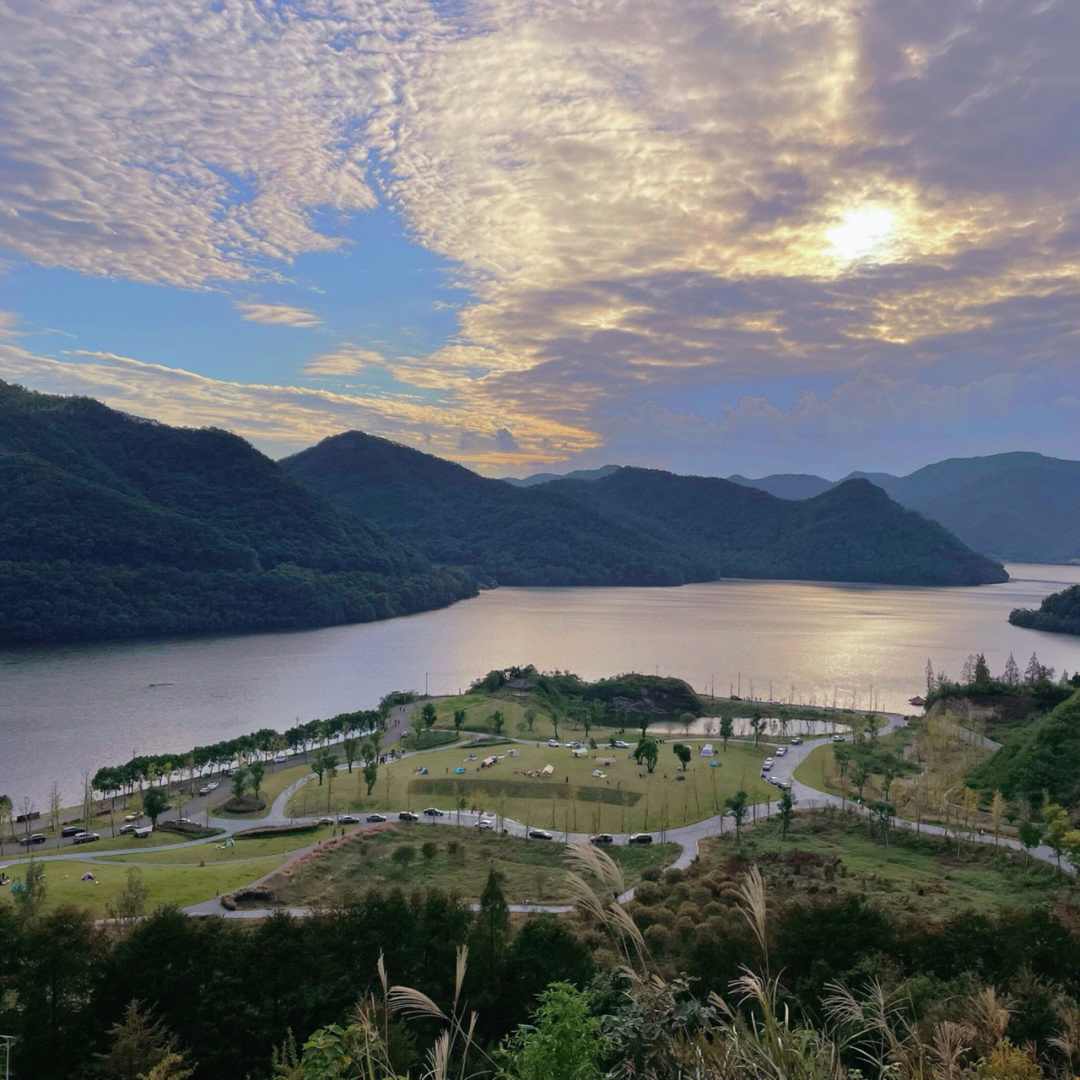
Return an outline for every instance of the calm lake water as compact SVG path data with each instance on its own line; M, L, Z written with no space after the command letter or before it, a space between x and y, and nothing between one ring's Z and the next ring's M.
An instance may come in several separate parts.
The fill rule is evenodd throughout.
M1008 584L956 589L875 587L793 582L733 581L664 589L499 589L440 611L383 622L299 632L0 651L0 790L18 803L28 794L43 808L54 780L68 801L77 801L83 771L128 759L133 753L178 750L268 726L281 729L297 721L375 705L384 692L400 687L453 693L492 668L532 662L543 670L564 669L591 678L634 670L680 676L700 690L714 689L785 701L852 704L902 711L909 697L923 691L926 660L956 678L968 652L984 651L993 673L1000 672L1011 650L1022 669L1034 649L1044 665L1080 670L1080 639L1016 629L1006 621L1012 607L1037 605L1045 594L1080 581L1080 566L1011 565Z

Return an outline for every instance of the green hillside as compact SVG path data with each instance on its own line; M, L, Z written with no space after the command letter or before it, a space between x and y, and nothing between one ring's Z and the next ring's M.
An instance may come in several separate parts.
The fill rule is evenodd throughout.
M898 506L866 481L847 482L813 499L789 502L725 480L626 467L592 480L559 479L524 488L483 477L435 457L357 431L330 438L280 463L298 480L347 511L358 514L437 561L467 566L497 583L522 585L673 584L731 576L968 586L1007 579L1002 567L966 548L942 527Z
M1037 609L1015 609L1010 613L1009 620L1013 625L1044 631L1080 635L1080 585L1076 585L1045 597Z
M463 572L434 568L425 557L315 497L240 438L220 430L175 428L125 415L89 399L42 395L0 382L0 642L43 642L195 632L289 628L376 619L446 604L475 591L471 578Z

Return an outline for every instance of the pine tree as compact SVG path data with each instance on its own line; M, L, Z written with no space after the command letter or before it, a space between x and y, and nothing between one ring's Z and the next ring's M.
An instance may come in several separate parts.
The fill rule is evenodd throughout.
M1020 682L1020 672L1018 666L1012 653L1010 653L1005 665L1003 676L1003 681L1010 686L1018 686Z

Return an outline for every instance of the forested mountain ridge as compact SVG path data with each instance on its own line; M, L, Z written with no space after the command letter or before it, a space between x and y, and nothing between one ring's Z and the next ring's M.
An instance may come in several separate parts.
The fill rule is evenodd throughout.
M1054 458L1035 453L1017 452L978 457L946 459L904 476L870 472L854 472L845 479L864 478L885 491L893 500L942 524L970 547L995 559L1035 562L1058 563L1080 558L1080 461ZM731 479L787 498L806 498L834 486L833 482L811 474L781 474L750 480L736 476Z
M59 641L172 633L286 628L368 620L442 605L476 591L469 574L432 567L428 559L310 493L238 436L219 430L177 428L125 415L92 400L37 394L0 382L0 642Z
M480 476L454 464L373 436L349 431L280 462L287 471L321 495L418 548L432 559L467 566L503 585L674 584L732 576L923 584L979 584L1007 579L1003 568L964 546L940 526L898 506L866 481L854 481L802 502L781 500L758 490L713 477L680 476L662 471L625 467L593 480L560 479L524 488Z

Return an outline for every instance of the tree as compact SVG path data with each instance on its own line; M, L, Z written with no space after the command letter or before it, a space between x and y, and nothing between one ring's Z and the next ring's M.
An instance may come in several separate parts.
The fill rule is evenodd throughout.
M358 759L360 743L358 739L350 736L344 739L342 743L342 747L349 774L351 774L353 765Z
M175 1040L164 1028L139 1009L138 1003L133 1000L128 1005L122 1022L115 1023L109 1030L112 1045L106 1053L96 1054L98 1072L111 1080L144 1080L148 1073L158 1067L170 1057L176 1055ZM171 1075L177 1077L175 1070Z
M489 980L494 976L509 933L509 910L502 887L505 876L498 871L491 869L481 896L472 938L485 973Z
M865 715L865 722L866 730L869 735L871 744L876 745L878 733L881 726L881 718L875 713L869 713Z
M679 718L679 722L684 729L684 735L688 735L690 727L692 726L696 718L693 713L687 711L680 714Z
M144 813L150 818L152 826L156 828L157 819L169 806L166 794L159 788L150 788L145 793L142 800Z
M1010 653L1005 665L1002 680L1008 685L1013 687L1018 686L1021 680L1020 671L1013 654Z
M1001 820L1005 812L1006 806L1004 798L1000 790L995 790L991 803L991 813L993 824L995 839L995 846L999 841Z
M1043 836L1043 827L1037 822L1027 818L1019 825L1018 832L1019 840L1027 855L1030 862L1030 852L1040 844Z
M46 893L45 868L41 861L32 859L26 865L26 871L22 889L16 892L13 888L12 894L21 918L26 923L32 923L42 911Z
M975 684L984 684L990 681L990 672L984 654L980 652L976 657L973 674L973 680Z
M57 784L54 782L50 791L49 800L49 811L50 829L55 833L59 831L59 821L61 806L61 798Z
M366 786L366 793L369 798L377 781L378 771L378 762L376 757L372 756L366 762L363 768L363 779Z
M12 800L7 794L0 795L0 850L2 850L3 840L3 829L5 821L10 822L13 827Z
M421 711L421 722L427 730L433 728L437 720L437 710L433 702L427 702L423 707Z
M935 690L935 682L934 667L931 659L928 658L925 671L927 695L928 696Z
M719 728L719 733L723 741L723 748L726 753L728 741L733 736L734 732L733 718L729 715L724 715L720 717Z
M1071 830L1067 813L1059 804L1048 804L1043 813L1043 819L1046 826L1045 837L1046 842L1054 852L1059 868L1061 864L1061 858L1065 850L1065 837Z
M599 1064L603 1044L599 1019L593 1015L588 994L565 982L550 984L541 994L530 1025L519 1025L515 1034L508 1039L501 1050L509 1065L505 1073L517 1080L594 1080L601 1075Z
M234 798L238 799L243 799L248 787L249 781L249 777L246 769L237 769L232 776L231 784L231 788Z
M535 710L529 709L525 711L524 717L528 730L532 733L536 717Z
M692 756L691 748L681 743L677 743L673 745L673 752L680 762L682 766L682 770L685 772Z
M262 781L265 775L265 767L261 761L255 761L249 766L248 773L254 797L258 799Z
M324 774L336 765L336 758L331 755L324 749L320 749L316 754L311 764L311 771L317 775L319 781L319 785L322 786Z
M130 866L127 871L125 888L118 897L115 905L107 905L108 918L120 923L126 923L138 918L145 913L146 905L150 891L147 885L143 882L141 872L137 866Z
M640 764L644 764L650 774L654 771L658 758L658 744L656 740L646 737L639 741L633 753L634 760Z
M436 855L438 851L438 847L434 840L427 840L421 846L421 853L426 861L431 861Z
M558 712L552 709L551 718L554 730L554 739L557 741L559 737L558 731L560 719Z
M783 789L778 802L778 810L782 826L782 838L786 839L786 835L794 812L794 802L791 790Z
M872 771L872 762L868 755L860 752L852 755L851 762L851 777L858 790L858 798L861 803L865 784Z
M754 742L756 747L759 743L759 738L763 731L765 725L763 716L760 711L755 711L752 715L750 723L754 734Z
M398 864L403 869L409 865L414 859L416 855L416 849L410 845L403 845L396 848L391 856L392 860Z
M732 796L725 800L726 811L733 819L736 829L736 840L737 844L741 843L741 825L745 819L748 808L748 796L745 790L741 789Z

